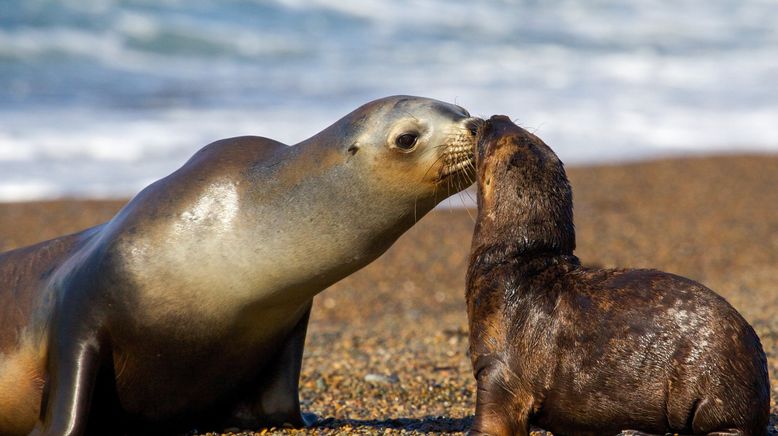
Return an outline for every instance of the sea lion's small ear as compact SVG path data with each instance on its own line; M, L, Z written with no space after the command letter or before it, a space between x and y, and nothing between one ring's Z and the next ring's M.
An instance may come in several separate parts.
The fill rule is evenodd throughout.
M359 150L359 146L355 143L354 143L347 149L348 153L350 153L352 156L356 154Z

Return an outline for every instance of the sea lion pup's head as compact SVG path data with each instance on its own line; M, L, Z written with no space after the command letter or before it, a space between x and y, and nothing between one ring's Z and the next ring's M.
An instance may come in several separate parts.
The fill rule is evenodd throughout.
M572 254L575 247L575 235L573 221L572 192L562 163L553 151L539 138L516 125L507 116L497 115L482 123L479 129L476 157L478 193L478 214L474 245L499 247L502 253L515 255Z
M362 167L362 174L369 175L372 184L383 192L393 192L392 198L408 198L422 211L425 205L430 207L452 194L460 191L473 183L474 173L473 154L479 119L471 117L467 110L459 106L432 99L402 95L383 98L366 104L352 112L321 134L337 137L329 143L338 143L349 164Z

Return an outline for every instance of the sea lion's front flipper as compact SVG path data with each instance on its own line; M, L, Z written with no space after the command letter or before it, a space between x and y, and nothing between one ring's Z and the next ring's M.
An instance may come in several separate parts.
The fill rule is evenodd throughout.
M100 346L96 337L77 338L71 331L58 336L51 344L47 361L48 379L43 396L40 419L31 435L60 435L71 436L83 434L86 428L89 417L91 399L100 364Z
M298 428L311 425L315 422L315 418L308 416L304 417L300 408L298 387L307 327L310 315L312 300L301 318L290 333L275 358L266 368L262 370L261 381L253 393L254 397L238 409L233 417L233 422L242 429L248 428L293 426Z

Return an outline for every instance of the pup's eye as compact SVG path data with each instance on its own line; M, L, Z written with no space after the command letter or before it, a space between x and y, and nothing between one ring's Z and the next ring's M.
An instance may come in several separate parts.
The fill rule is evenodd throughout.
M406 150L411 150L415 146L417 139L417 135L410 133L406 133L397 137L395 141L396 146L401 149Z

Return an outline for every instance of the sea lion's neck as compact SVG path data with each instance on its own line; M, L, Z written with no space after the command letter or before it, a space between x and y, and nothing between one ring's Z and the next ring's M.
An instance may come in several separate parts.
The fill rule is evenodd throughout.
M497 210L482 211L477 218L471 250L471 258L481 258L480 262L489 264L526 263L537 257L571 256L575 247L575 234L572 218L572 208L560 208L553 211L541 210L529 210L509 206L493 208ZM548 205L547 199L537 198L529 201L530 204Z
M470 259L472 264L476 265L482 268L492 268L505 265L511 265L518 268L523 268L524 265L534 265L543 264L547 261L552 262L557 258L562 258L571 259L576 257L570 252L564 253L558 250L552 249L544 249L541 247L528 247L523 243L516 244L508 243L496 243L491 245L480 245L471 249Z
M514 243L509 241L490 244L480 244L474 247L471 252L468 273L468 278L480 275L488 275L490 271L495 271L499 270L506 271L517 281L531 280L536 276L543 274L550 268L557 268L561 266L565 269L577 268L580 264L579 259L571 251L563 252L559 249L539 246L528 246L524 240Z
M511 177L504 175L502 179L495 177L491 185L479 190L479 212L476 222L471 250L470 268L483 271L504 265L509 265L521 274L530 275L535 271L541 271L546 266L561 262L577 264L577 259L573 254L575 247L575 233L573 221L572 192L560 163L552 177L548 177L549 171L527 169L520 178L514 172Z
M254 290L256 298L267 301L271 298L264 290L272 289L282 301L306 301L328 286L369 263L382 254L403 233L414 224L414 211L421 217L433 206L420 198L416 212L413 202L406 204L402 197L386 195L386 187L377 183L368 169L359 169L359 162L351 161L347 148L331 146L325 131L314 141L304 141L285 150L277 165L257 168L257 179L272 181L255 187L249 195L254 197L242 202L249 210L242 213L241 233L235 240L258 240L257 245L242 244L242 250L233 253L235 258L224 262L232 268L243 268L235 273L244 279L244 286ZM297 262L281 261L277 259L302 259ZM304 243L292 243L292 238ZM214 251L226 253L226 248Z
M116 232L106 232L114 249L124 253L124 269L143 278L150 273L183 277L167 289L168 295L184 295L186 300L208 309L207 313L227 315L235 308L261 301L265 305L304 305L318 292L378 257L414 222L413 197L409 201L384 195L366 170L355 168L346 148L304 142L291 147L257 138L230 141L207 150L208 154L141 193L133 201L132 213L119 214L109 226ZM418 217L432 207L419 200Z
M550 284L561 276L580 268L580 262L575 255L546 252L529 254L525 252L515 251L515 247L490 245L478 247L472 252L466 277L466 288L465 297L468 310L468 317L471 321L491 318L483 314L500 312L507 307L512 311L524 311L525 305L534 302L548 302L554 300L554 288ZM484 302L493 302L485 305Z

